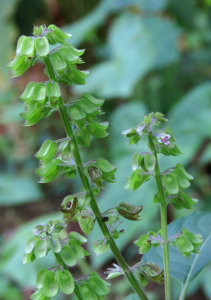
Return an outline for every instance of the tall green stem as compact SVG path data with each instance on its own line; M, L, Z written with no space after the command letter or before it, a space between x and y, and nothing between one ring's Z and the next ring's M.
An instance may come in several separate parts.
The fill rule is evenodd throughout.
M152 134L149 134L149 141L151 150L156 159L156 162L154 170L155 178L158 190L158 194L160 198L162 203L160 205L161 217L161 221L163 240L162 246L163 252L164 270L165 278L165 299L167 300L171 300L171 285L170 272L169 255L169 251L167 229L167 209L164 192L161 180L161 177L158 162L157 153L153 140Z
M74 145L73 150L73 155L77 166L77 170L82 182L84 189L91 199L90 205L95 216L98 224L104 236L110 244L110 248L112 252L123 271L126 277L141 300L148 300L147 296L146 296L141 287L137 281L132 271L128 266L122 255L119 250L105 223L103 222L100 211L97 204L91 187L88 179L85 175L83 171L83 165L76 140L72 130L71 123L65 108L62 98L60 97L58 101L58 105L60 114L67 134L70 138ZM44 59L51 81L55 81L55 75L50 61L48 57Z

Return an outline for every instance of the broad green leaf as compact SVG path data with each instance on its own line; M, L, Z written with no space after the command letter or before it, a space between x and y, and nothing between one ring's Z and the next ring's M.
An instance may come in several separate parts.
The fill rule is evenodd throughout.
M178 28L174 22L157 16L143 18L143 17L137 14L127 12L119 15L115 20L110 28L108 39L110 54L109 60L99 63L92 68L90 75L87 79L87 84L83 87L76 87L75 90L79 93L83 92L92 93L104 98L127 97L132 96L134 85L148 73L152 70L167 66L179 60L179 52L177 46L177 41L179 34ZM137 66L133 69L131 66Z
M70 266L74 266L76 263L77 262L76 257L73 250L72 249L69 245L64 245L61 250L60 253L62 259L66 265Z
M43 279L43 293L44 293L46 297L51 297L55 296L58 292L59 286L57 279L57 276L55 272L51 271L48 271L44 274Z
M48 271L47 270L43 268L39 270L37 274L36 281L36 285L38 289L41 289L43 286L43 278L44 274Z
M193 213L185 217L180 218L171 223L168 227L168 238L181 231L183 227L195 234L202 234L203 243L200 247L200 253L195 254L193 253L191 254L191 258L188 260L181 255L178 249L171 245L169 246L170 254L170 270L171 276L178 280L183 286L185 290L190 283L199 273L211 260L211 254L210 250L211 244L211 235L210 231L211 223L211 212L202 212ZM148 253L144 255L143 260L151 261L155 263L160 267L163 268L162 255L162 251L161 246L156 248L152 247Z
M58 280L61 291L65 294L71 294L74 290L75 285L74 284L74 280L70 272L66 270L63 271L65 272L61 272L61 270L58 275Z

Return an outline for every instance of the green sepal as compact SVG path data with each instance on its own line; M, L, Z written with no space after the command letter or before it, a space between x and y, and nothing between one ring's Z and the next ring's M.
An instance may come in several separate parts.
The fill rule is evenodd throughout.
M54 101L52 102L59 100L57 99L61 96L61 92L59 86L57 82L48 82L46 86L46 91L47 97L50 99L48 100Z
M19 68L24 61L24 56L19 53L20 54L17 54L13 60L7 64L7 68L13 70L15 70Z
M36 237L34 236L32 237L27 241L25 249L25 253L28 254L32 252L34 248L35 242Z
M68 266L72 266L76 265L77 262L76 257L72 249L69 245L64 245L61 250L60 253L60 255L64 263Z
M109 134L106 131L99 129L96 123L88 123L87 128L87 129L91 135L97 138L103 138L107 136Z
M90 114L91 114L97 111L98 109L98 107L92 104L88 99L81 97L78 101L78 102L84 111L85 113Z
M37 238L36 238L35 242L35 246L34 253L37 258L41 258L45 256L47 252L47 241L45 239Z
M55 234L50 235L52 236L48 236L48 243L50 247L53 252L58 253L61 251L61 246L58 236Z
M94 244L94 252L95 252L97 256L106 252L110 249L110 245L108 241L103 240L102 242L98 243L98 242Z
M57 144L54 142L50 140L46 140L42 145L40 149L35 155L36 158L42 161L42 163L43 163L47 164L51 162L51 161L55 156L57 152Z
M82 85L86 83L85 80L85 78L89 75L89 71L88 70L84 71L79 71L75 65L73 64L68 64L68 70L67 75L70 77L73 82L74 83L78 85Z
M50 59L53 66L55 70L63 70L67 68L67 64L62 54L58 51L57 51L53 53L50 53Z
M72 230L69 234L69 237L72 238L76 239L80 244L83 244L87 242L87 239L83 236L77 232L73 231Z
M70 63L76 63L79 58L68 46L64 45L63 44L59 50L60 52L64 57L66 61L67 60Z
M73 251L77 259L83 259L85 257L83 249L80 245L80 242L76 240L71 240L70 239L69 244Z
M179 169L174 169L173 173L177 176L178 183L181 188L184 189L189 187L190 186L190 182L187 179L183 172Z
M24 91L20 96L20 98L19 96L20 100L25 101L30 101L35 87L37 83L33 82L30 82L26 87Z
M175 194L179 193L179 186L177 176L172 173L168 175L164 175L163 177L163 181L165 185L167 191L171 194Z
M173 148L169 148L168 146L162 145L162 147L157 150L157 153L161 153L167 156L177 156L181 154L182 154L184 153L180 151L176 145L175 143Z
M116 171L117 167L116 167L108 162L107 160L103 158L100 158L96 160L96 164L99 169L104 173L114 174Z
M109 289L107 285L105 285L103 280L102 280L98 277L93 275L92 274L89 278L88 282L92 287L96 294L102 296L107 295L109 293Z
M80 292L82 299L91 300L98 300L98 298L94 290L93 289L88 283L84 283L81 287L81 285L78 285L78 288Z
M188 180L192 180L195 178L187 172L181 164L177 164L175 167L175 170L180 170L185 176Z
M133 145L138 143L141 139L140 135L137 134L129 138L129 145Z
M134 171L140 167L141 161L141 155L137 153L135 153L132 158L132 170Z
M35 103L34 105L27 109L25 112L21 113L20 112L20 117L25 120L30 120L34 118L35 116L39 116L40 114L40 109Z
M43 268L39 270L37 274L36 281L36 285L38 289L41 289L43 286L43 278L44 274L48 271L47 270Z
M82 215L77 215L77 219L79 223L81 230L87 235L93 230L95 221L95 217L88 216Z
M44 57L48 55L49 51L49 46L48 39L45 37L39 37L35 39L35 48L37 53L40 57Z
M48 271L44 274L43 279L43 293L44 293L46 297L50 297L50 298L55 296L58 292L59 288L59 286L56 273L52 271Z
M63 44L65 43L65 39L69 39L72 35L64 32L57 27L58 26L53 25L49 25L48 28L48 29L52 29L52 30L51 34L54 40L58 43Z
M181 253L188 253L193 251L194 250L194 246L192 244L190 240L187 236L181 235L183 236L179 236L181 237L175 239L176 243L176 245L178 249Z
M17 77L21 75L30 67L30 63L26 62L25 58L24 60L17 69L12 70L12 78L13 78Z
M33 118L30 118L30 120L27 119L24 124L24 126L31 126L35 124L46 115L47 111L47 109L45 108L41 110L38 110L40 111L35 114Z
M79 104L76 103L71 106L69 106L67 110L68 110L68 113L71 119L75 121L76 121L80 120L85 119L86 115L85 113Z
M53 159L50 163L42 165L41 167L35 170L36 174L39 176L41 176L45 178L45 177L49 177L50 175L54 173L55 170L59 172L60 167L57 165L61 162L60 159ZM56 177L55 175L54 179ZM57 174L58 176L58 173Z
M43 102L46 100L46 84L42 83L37 83L34 88L32 96L32 101L36 101Z
M74 280L70 272L66 270L62 271L64 272L60 271L58 274L58 280L60 288L63 293L68 295L72 293L73 293L75 287Z
M77 144L81 145L85 147L89 147L90 145L90 134L86 128L83 128L79 130L76 134L76 138Z
M24 255L22 261L23 264L26 264L30 262L33 262L35 259L36 258L33 251L32 252L28 254L26 252Z
M28 38L24 35L23 35L19 37L16 48L16 54L20 53L22 47L23 41L26 39L24 38Z
M83 54L85 51L85 49L81 49L81 50L76 48L72 45L68 43L64 43L63 45L67 46L75 55L79 56L83 55Z
M42 300L46 297L43 295L43 293L42 289L36 291L32 294L31 294L29 298L32 300Z
M35 43L34 38L29 37L25 37L22 42L21 48L20 50L20 54L25 55L23 56L27 56L34 57L35 51Z
M147 239L149 239L149 235L145 234L143 235L139 238L139 240L134 241L134 244L139 247L139 253L142 254L143 254L149 251L151 247L151 242Z
M144 156L144 160L145 168L149 171L154 170L155 165L156 161L156 159L154 155L152 154L147 154Z

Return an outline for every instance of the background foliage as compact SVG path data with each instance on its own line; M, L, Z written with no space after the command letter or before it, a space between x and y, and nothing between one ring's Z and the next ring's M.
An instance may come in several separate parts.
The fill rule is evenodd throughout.
M14 57L15 45L20 34L31 35L33 24L48 24L53 23L72 34L71 44L87 50L83 56L85 63L84 69L88 68L91 72L87 79L87 85L80 87L63 88L65 101L84 91L106 99L104 109L106 113L101 120L110 120L109 137L102 140L94 140L91 147L83 153L83 161L102 156L106 158L118 167L116 175L118 182L102 192L98 200L101 210L111 207L122 201L144 206L142 222L130 222L130 231L126 219L122 226L127 232L117 241L130 265L141 258L131 241L150 229L155 231L160 228L158 209L153 203L154 186L151 181L133 193L124 189L125 179L131 172L131 157L134 152L144 152L146 145L130 147L120 132L139 123L143 114L152 111L159 111L166 114L180 149L185 153L178 158L161 158L160 162L163 169L180 161L196 177L188 194L200 200L193 211L204 210L211 211L211 188L210 184L211 166L211 121L210 117L211 105L211 20L211 1L173 0L43 0L1 0L0 21L0 35L2 43L0 50L0 106L1 110L0 123L0 198L1 214L0 225L2 229L0 236L1 251L0 266L0 299L28 299L35 283L36 271L41 267L38 262L23 267L21 262L26 240L31 235L33 226L38 222L63 217L57 210L64 196L78 190L81 182L76 178L74 182L59 178L46 185L38 185L38 179L33 170L38 166L34 155L44 140L57 138L64 134L62 126L57 115L53 118L43 120L31 127L25 128L19 114L23 109L18 97L28 82L45 80L41 63L28 70L22 77L12 80L4 65ZM189 290L189 294L194 293L197 300L211 298L211 266L208 265L194 281ZM101 273L113 262L111 252L97 258L90 248L90 265ZM117 280L110 295L111 299L121 300L132 291L124 280ZM162 299L163 288L150 284L147 288L150 292L151 300ZM75 268L75 277L90 272L89 266L84 262ZM169 206L169 222L186 214L185 210L175 211ZM90 241L98 239L101 235L96 225L94 230L89 236ZM179 283L174 281L174 299L178 296ZM76 222L68 225L73 230L80 230ZM54 258L49 256L46 262L46 268ZM60 294L57 299L62 299Z

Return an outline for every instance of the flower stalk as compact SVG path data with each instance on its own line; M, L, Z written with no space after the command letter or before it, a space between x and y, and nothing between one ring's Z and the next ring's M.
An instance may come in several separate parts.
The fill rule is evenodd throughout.
M167 231L167 208L163 187L161 180L160 172L158 163L157 152L153 141L152 134L149 134L149 141L151 150L156 160L155 165L154 172L156 183L158 189L158 193L159 197L161 200L160 207L161 217L162 235L163 241L162 245L163 255L164 266L165 282L165 294L166 300L171 300L171 286L170 273L169 252L168 238Z
M126 277L141 300L146 300L148 299L142 289L140 285L137 281L133 273L130 269L119 250L105 223L102 219L100 211L96 202L95 197L92 190L88 180L83 171L83 165L76 140L71 126L70 120L66 111L62 97L60 97L58 101L59 112L68 137L72 140L74 146L73 149L73 154L77 167L78 172L84 189L91 199L90 204L92 210L103 235L110 244L110 248L112 252L123 271ZM55 75L50 61L48 57L45 57L44 60L49 74L50 80L55 81Z

